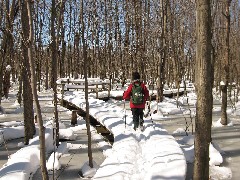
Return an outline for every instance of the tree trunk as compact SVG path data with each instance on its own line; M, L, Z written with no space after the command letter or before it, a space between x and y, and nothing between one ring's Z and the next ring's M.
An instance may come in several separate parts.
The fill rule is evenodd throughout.
M21 75L23 83L23 97L24 117L24 128L25 132L24 143L25 145L29 144L29 140L32 138L35 133L34 115L33 106L33 97L31 85L30 79L31 81L31 75L30 68L29 59L28 55L27 38L29 34L29 26L26 24L29 24L29 20L27 14L28 14L27 9L27 5L24 1L21 8L22 12L21 14L22 28L23 35L22 42L22 56L23 58L22 63L23 67L21 70Z
M32 21L33 23L31 11L32 13L32 5L33 1L29 0L24 0L22 3L22 8L25 9L27 4L27 12L22 11L24 12L21 13L26 13L28 14L23 14L23 17L28 19L29 22L25 24L26 23L21 24L23 29L27 29L29 30L26 35L25 33L23 36L23 40L25 44L26 42L28 49L28 56L31 72L31 84L33 96L35 102L36 108L37 117L39 128L40 151L40 164L42 172L42 176L43 180L48 180L48 174L46 166L45 146L45 129L44 129L42 117L40 105L38 99L37 91L36 87L36 79L35 68L32 49L33 39L33 28Z
M158 72L158 83L157 90L158 102L162 102L163 100L163 92L165 81L165 72L166 54L166 49L167 43L166 39L167 33L167 6L169 2L168 0L167 0L164 5L164 1L162 0L161 2L162 8L162 12L161 16L162 24L161 41L161 50L159 59Z
M49 87L49 57L48 59L50 52L49 54L49 49L47 49L46 54L47 54L46 61L46 65L45 63L46 68L45 77L45 89L46 91Z
M225 13L226 21L226 36L225 53L224 71L224 83L221 88L222 94L222 98L221 115L221 124L223 125L227 125L227 100L228 96L227 94L229 79L229 55L230 49L229 45L230 31L230 10L231 0L226 0L226 15Z
M55 133L56 135L55 139L56 141L56 145L59 146L59 122L58 117L57 100L57 82L56 84L57 78L57 51L56 44L55 27L54 29L55 23L56 14L55 5L55 0L52 0L52 6L51 23L51 30L52 42L51 46L52 50L52 86L54 94L54 111L55 121L56 129Z
M211 14L210 1L204 0L197 1L197 45L196 54L197 52L196 65L197 68L196 73L197 96L196 115L196 122L195 133L196 131L195 140L195 151L194 172L193 179L199 180L204 178L204 180L209 179L209 145L211 141L211 135L212 113L213 99L212 95L213 79L213 66L211 56L211 48L212 50L211 41Z
M92 149L91 146L92 145L91 138L90 124L89 115L89 110L88 93L88 87L87 70L87 51L86 47L84 34L85 32L85 24L83 14L83 0L82 0L81 5L81 17L82 33L82 37L81 35L83 46L83 53L84 65L84 69L85 87L85 92L86 110L86 123L88 138L88 149L89 165L92 169L93 167Z
M12 67L12 62L11 62L14 55L13 50L14 43L13 40L13 23L17 13L18 9L17 3L16 0L12 0L11 3L11 9L10 6L10 2L8 1L5 2L5 5L3 1L2 0L1 6L3 10L1 13L0 17L2 22L2 24L0 24L1 38L1 49L0 54L1 52L0 61L0 103L1 105L2 96L3 96L2 92L3 88L2 86L4 73L5 68L7 64L11 64ZM3 22L4 20L3 16L4 18L5 16L5 22Z
M34 120L33 101L33 97L32 90L30 82L31 76L27 51L27 47L23 44L25 44L23 41L22 46L23 58L23 66L25 67L24 70L21 71L21 75L23 80L23 98L24 116L25 135L24 145L29 143L29 139L33 138L33 136L35 132ZM24 33L24 34L29 32L30 31L26 29ZM22 11L26 11L27 14L27 9L22 9ZM25 18L23 17L22 17L23 19ZM27 21L26 21L27 23L29 22ZM22 15L24 14L23 12Z

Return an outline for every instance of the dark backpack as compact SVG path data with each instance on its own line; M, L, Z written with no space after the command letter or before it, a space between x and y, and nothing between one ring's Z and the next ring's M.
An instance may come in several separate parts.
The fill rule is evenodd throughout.
M131 94L131 99L132 103L136 105L138 104L142 104L144 101L144 96L143 89L141 85L141 83L137 84L133 83Z

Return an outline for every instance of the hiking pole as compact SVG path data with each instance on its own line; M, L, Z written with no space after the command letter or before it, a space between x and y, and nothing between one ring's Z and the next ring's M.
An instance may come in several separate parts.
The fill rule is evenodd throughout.
M125 100L124 101L124 116L125 126L125 130L126 128L126 113Z
M150 114L152 125L153 123L153 121L151 111Z
M152 80L152 94L150 94L149 100L150 98L149 105L149 110L152 123L153 125L153 121L151 111L151 105L152 97L154 93L153 94L154 87L154 83Z
M149 108L148 107L149 101L146 101L147 107L144 107L146 108L143 110L147 112L144 114L145 119L149 114ZM145 110L146 109L148 110Z
M153 121L151 112L151 108L150 105L151 107L151 102L149 102L149 108L148 106L149 110L150 116L152 124L153 124Z
M152 125L153 123L151 111L151 94L150 96L150 101L148 103L148 112L151 119Z

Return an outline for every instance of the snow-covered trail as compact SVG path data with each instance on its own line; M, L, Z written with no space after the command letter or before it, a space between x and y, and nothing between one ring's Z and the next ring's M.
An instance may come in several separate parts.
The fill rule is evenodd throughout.
M186 160L182 151L179 145L172 136L168 134L166 130L162 128L159 124L152 123L151 119L145 119L145 128L144 132L135 132L131 126L132 124L132 116L130 111L126 111L126 128L124 118L125 110L115 104L105 102L101 100L90 98L89 101L90 111L89 109L90 114L109 130L114 136L114 142L111 150L109 150L108 155L97 171L93 179L116 180L134 180L167 179L171 179L184 180L186 175ZM67 96L65 96L64 99L83 109L85 108L85 97L78 93Z
M140 180L155 179L185 179L186 167L186 162L185 158L181 149L177 143L172 136L168 135L166 131L158 127L153 128L150 122L149 123L146 128L144 132L134 132L132 129L128 128L124 131L124 134L114 135L114 139L115 141L112 148L112 152L101 165L94 177L94 179L124 179L122 180L130 179ZM106 171L108 173L106 176Z

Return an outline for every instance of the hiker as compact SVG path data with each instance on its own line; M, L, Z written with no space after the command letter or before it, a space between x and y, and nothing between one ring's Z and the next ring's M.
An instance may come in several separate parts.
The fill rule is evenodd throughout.
M6 99L8 99L9 90L11 86L10 79L11 66L9 65L7 65L6 68L3 79L3 92Z
M129 99L130 99L130 107L132 112L133 118L134 130L136 130L139 126L140 123L140 128L142 131L143 127L143 122L144 124L143 115L144 115L143 110L144 110L146 101L149 97L149 92L144 83L140 81L140 74L137 72L133 72L132 77L132 83L131 83L126 91L124 91L123 98L124 100Z

